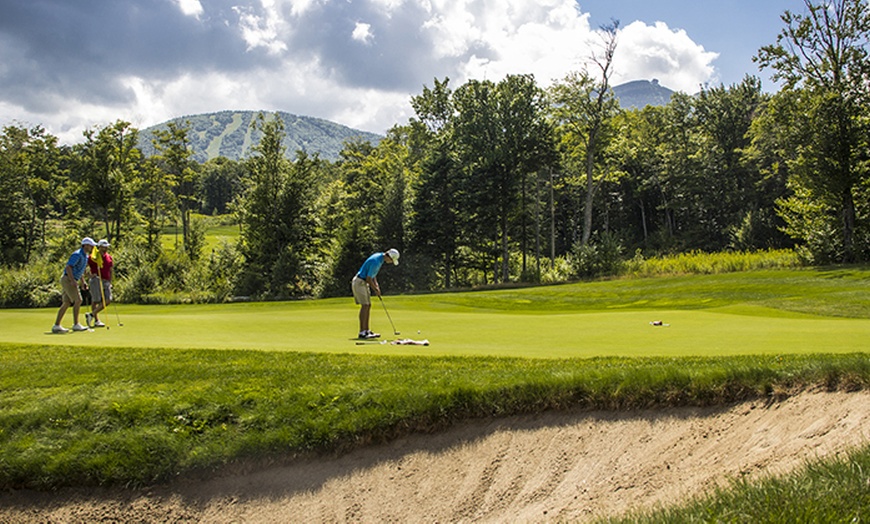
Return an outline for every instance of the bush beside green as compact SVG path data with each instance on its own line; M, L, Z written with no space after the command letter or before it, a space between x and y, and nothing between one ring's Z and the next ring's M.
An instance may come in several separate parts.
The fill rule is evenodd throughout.
M0 272L0 307L42 307L59 305L61 296L60 279L64 266L50 263L45 259L35 261L22 269L5 269Z

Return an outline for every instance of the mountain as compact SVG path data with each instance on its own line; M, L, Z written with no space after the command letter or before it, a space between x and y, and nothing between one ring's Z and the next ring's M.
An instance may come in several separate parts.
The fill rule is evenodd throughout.
M237 161L251 156L251 146L259 142L262 133L252 124L261 111L222 111L181 117L141 130L139 134L139 147L147 157L157 154L152 142L155 130L166 130L170 122L189 128L188 136L193 152L193 159L200 163L220 155ZM327 120L281 112L262 112L268 119L278 115L284 123L286 153L288 158L294 158L299 149L311 155L318 153L323 160L336 161L346 141L361 140L377 145L383 137L377 134L353 129ZM612 88L622 108L642 108L648 105L658 106L667 104L674 92L660 85L656 79L629 82Z
M200 162L219 156L237 160L251 156L251 146L258 143L262 134L252 123L261 112L257 111L222 111L181 117L141 130L139 134L139 147L146 156L152 156L157 153L152 143L155 130L167 130L170 122L189 128L188 136L193 152L193 159ZM297 150L302 150L311 155L318 153L322 159L333 161L337 160L345 142L357 140L368 141L375 145L384 137L373 133L357 130L326 120L280 112L262 112L266 118L272 118L277 114L284 122L286 154L288 158L295 158Z
M660 85L657 79L650 81L642 80L630 82L613 87L613 90L620 103L620 106L624 109L636 108L641 109L648 105L657 106L662 106L668 103L674 91Z

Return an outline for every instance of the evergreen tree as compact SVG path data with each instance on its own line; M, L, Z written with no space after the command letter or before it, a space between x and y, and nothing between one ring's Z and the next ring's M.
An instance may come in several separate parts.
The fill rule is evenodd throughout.
M255 155L246 162L250 173L250 183L239 210L243 239L243 250L246 262L242 293L279 298L309 294L312 290L311 272L306 263L314 233L314 225L312 213L318 160L299 151L295 163L287 161L283 144L283 122L278 118L267 119L262 116L257 121L263 137L254 148Z

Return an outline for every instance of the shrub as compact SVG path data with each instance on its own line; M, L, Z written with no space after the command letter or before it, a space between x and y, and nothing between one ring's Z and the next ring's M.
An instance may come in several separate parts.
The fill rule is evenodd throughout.
M208 262L209 287L214 296L216 301L221 302L229 300L235 291L240 273L246 261L236 245L223 241L212 252Z
M571 263L575 276L583 278L614 275L619 272L622 254L624 249L620 240L615 234L605 232L599 236L595 235L586 245L577 244L572 252Z
M40 258L23 267L17 268L7 268L0 272L0 307L13 308L24 308L56 306L60 304L61 298L59 279L63 269L61 265L51 262L46 258Z
M157 285L157 272L150 263L138 266L131 271L128 276L119 280L116 290L119 301L134 303L139 303L146 302L146 297L155 292Z

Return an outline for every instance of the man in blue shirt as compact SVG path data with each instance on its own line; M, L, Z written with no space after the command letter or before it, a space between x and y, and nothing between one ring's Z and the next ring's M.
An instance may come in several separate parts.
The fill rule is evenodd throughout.
M65 267L61 278L62 296L62 304L58 312L55 324L52 328L52 333L66 333L70 331L61 326L61 322L69 306L73 305L73 314L74 320L73 331L84 331L88 329L79 323L79 316L82 299L80 291L80 284L84 285L83 278L89 257L97 243L89 237L85 237L81 243L81 248L71 255Z
M372 339L381 336L369 330L369 325L371 305L371 289L380 297L381 293L376 277L382 265L387 262L398 266L399 252L395 249L389 249L388 251L371 255L363 264L352 280L352 289L356 304L360 304L359 323L359 339Z

